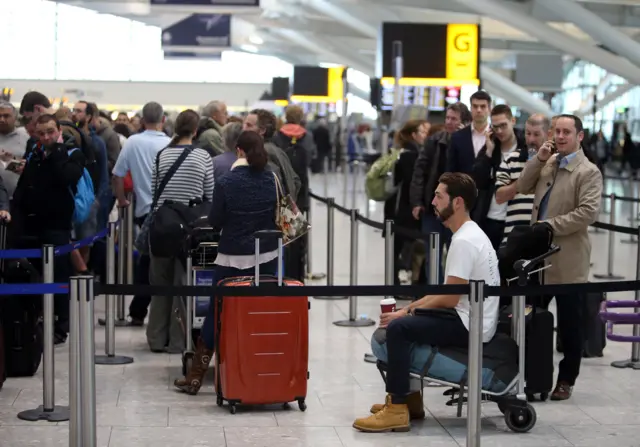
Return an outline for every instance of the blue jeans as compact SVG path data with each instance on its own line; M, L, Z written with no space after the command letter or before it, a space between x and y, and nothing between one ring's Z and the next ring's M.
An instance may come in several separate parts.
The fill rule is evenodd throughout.
M203 323L201 331L201 337L207 349L214 350L215 346L215 325L214 311L215 307L214 298L212 297L209 304L209 309ZM222 280L234 277L243 276L249 276L253 277L255 273L254 267L247 269L239 269L231 267L218 266L216 265L214 269L213 278L213 284L217 284ZM260 275L276 275L278 266L278 260L277 258L260 265ZM234 300L234 297L229 298Z
M432 215L425 215L422 220L422 232L427 234L434 232L439 233L440 235L439 259L442 260L444 247L450 244L452 234L450 230L446 228L436 216ZM426 278L429 279L429 266L430 252L429 241L427 238L426 243L426 258L425 260ZM440 267L439 272L438 284L444 284L444 268Z

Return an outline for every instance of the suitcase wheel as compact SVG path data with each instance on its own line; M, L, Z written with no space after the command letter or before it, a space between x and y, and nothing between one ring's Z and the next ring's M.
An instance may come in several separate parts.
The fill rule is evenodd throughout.
M224 402L223 403L223 398L221 396L217 396L217 399L216 400L217 406L222 407Z
M307 408L307 406L304 399L299 399L298 402L298 404L300 411L304 412Z
M505 422L509 429L517 433L525 433L531 430L536 425L537 417L534 407L529 404L527 404L526 408L507 408L504 414Z
M230 411L231 414L234 415L236 414L236 405L232 403L231 403L229 407Z
M540 400L543 402L547 401L549 396L549 394L548 392L544 392L540 394Z
M188 372L189 372L191 368L193 363L194 353L190 351L188 351L183 353L182 360L182 372L183 376L186 376Z

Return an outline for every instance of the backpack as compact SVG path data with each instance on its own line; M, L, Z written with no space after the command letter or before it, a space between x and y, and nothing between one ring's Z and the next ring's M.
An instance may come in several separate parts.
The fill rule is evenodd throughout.
M291 164L294 171L299 178L301 183L300 191L298 193L298 200L301 205L306 203L306 197L308 196L309 184L308 169L309 163L307 150L299 143L308 135L306 134L300 138L288 136L280 133L280 136L283 141L284 151L290 161Z
M75 195L70 187L70 191L74 199L75 206L72 220L74 224L82 224L88 219L92 206L95 201L95 194L93 181L86 166L83 170L83 174L77 183ZM80 149L75 148L68 151L69 157L75 151Z
M384 202L396 193L397 188L394 184L394 170L402 149L391 149L388 154L382 156L374 163L366 174L365 185L366 194L369 199L380 202Z
M92 142L88 139L87 135L73 123L69 121L61 121L60 124L61 130L65 133L74 137L76 143L76 147L82 151L85 159L85 167L89 174L92 181L94 190L99 190L101 178L94 147Z

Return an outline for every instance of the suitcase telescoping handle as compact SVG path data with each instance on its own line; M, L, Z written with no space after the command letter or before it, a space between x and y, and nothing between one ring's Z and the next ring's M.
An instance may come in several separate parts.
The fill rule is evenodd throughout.
M258 286L260 282L260 264L259 260L260 256L260 239L272 239L277 238L278 242L278 248L277 261L278 265L277 272L277 276L278 286L282 286L283 282L282 252L283 246L282 232L278 230L261 230L254 233L255 241L255 285Z

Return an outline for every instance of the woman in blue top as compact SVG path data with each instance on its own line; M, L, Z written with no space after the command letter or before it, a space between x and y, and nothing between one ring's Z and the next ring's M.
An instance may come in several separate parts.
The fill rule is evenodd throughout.
M214 272L214 284L225 278L241 276L252 276L255 271L255 242L254 233L260 230L277 230L276 217L277 195L275 174L265 169L268 161L268 156L259 133L252 131L245 131L240 134L236 144L237 160L227 174L216 180L209 219L212 226L221 230ZM210 303L209 311L204 321L200 337L197 342L196 350L191 369L185 378L177 379L174 383L177 388L189 394L195 395L199 390L214 351L214 327L213 304ZM260 250L259 261L261 274L273 275L277 274L278 250L278 241L274 239L265 239L260 241Z

